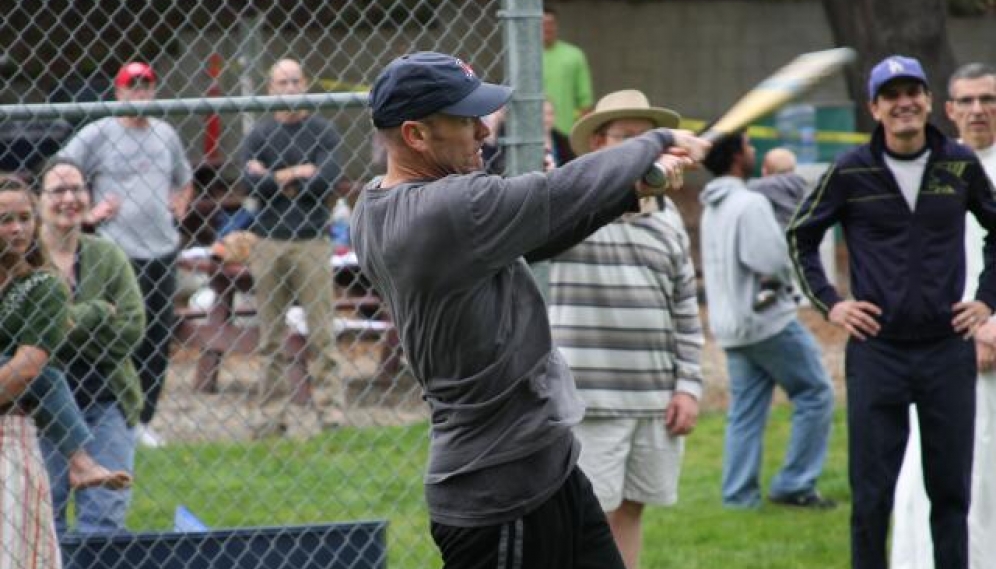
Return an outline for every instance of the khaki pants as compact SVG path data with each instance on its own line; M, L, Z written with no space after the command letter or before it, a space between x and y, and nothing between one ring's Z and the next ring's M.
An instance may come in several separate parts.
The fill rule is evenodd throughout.
M341 383L335 372L336 363L334 357L336 346L332 327L334 315L331 260L333 250L330 241L317 238L312 240L289 241L262 238L254 247L250 265L254 281L254 288L260 332L260 339L257 353L262 357L260 389L264 400L272 399L277 395L288 392L290 388L286 381L289 359L282 349L286 332L285 317L287 310L296 303L305 310L308 328L309 373L313 381L330 384L334 405L341 408L344 402Z

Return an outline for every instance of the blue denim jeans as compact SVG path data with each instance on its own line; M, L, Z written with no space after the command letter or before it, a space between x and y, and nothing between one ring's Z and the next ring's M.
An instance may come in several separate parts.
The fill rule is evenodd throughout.
M91 435L62 370L51 366L46 366L39 375L29 383L27 388L18 401L31 410L31 416L41 438L49 440L66 458L83 447L91 439ZM10 360L10 356L0 356L0 366Z
M120 409L115 402L96 402L83 410L84 418L94 437L84 446L97 462L111 470L122 470L134 473L135 439L133 429L128 426ZM119 531L125 529L125 519L131 496L131 489L115 490L99 487L74 491L75 501L76 532L81 534ZM67 460L51 442L44 438L40 441L43 455L50 478L57 533L61 536L68 532L67 509L70 497Z
M756 344L726 349L728 371L730 378L730 396L723 465L722 496L724 505L728 507L751 508L761 504L760 477L764 434L774 387L779 386L786 392L793 405L791 434L783 465L771 483L769 496L782 496L813 492L827 452L834 400L831 381L821 362L819 349L813 337L797 320L793 320L785 329L773 336Z

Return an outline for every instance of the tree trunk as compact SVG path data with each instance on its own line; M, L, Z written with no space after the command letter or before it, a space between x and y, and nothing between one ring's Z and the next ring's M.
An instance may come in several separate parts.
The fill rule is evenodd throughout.
M821 0L837 45L854 47L859 55L857 63L845 71L849 93L857 105L857 125L860 130L870 132L876 125L867 110L867 78L872 67L888 55L899 54L917 58L925 68L933 96L932 122L950 135L955 130L943 111L947 95L947 79L955 68L955 60L947 32L947 0Z

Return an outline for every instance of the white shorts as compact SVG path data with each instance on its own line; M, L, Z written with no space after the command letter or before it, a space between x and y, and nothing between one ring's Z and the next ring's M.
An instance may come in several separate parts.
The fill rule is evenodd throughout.
M594 491L604 511L609 512L618 508L623 499L644 504L674 505L678 497L678 482L684 447L684 437L674 437L667 433L662 412L657 418L585 418L574 430L582 445L579 464L592 483Z

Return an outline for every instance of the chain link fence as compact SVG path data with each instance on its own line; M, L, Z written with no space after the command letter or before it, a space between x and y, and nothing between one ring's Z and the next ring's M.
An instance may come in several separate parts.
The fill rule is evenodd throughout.
M391 318L357 269L348 238L348 212L362 186L386 167L366 110L365 93L382 67L401 53L424 49L458 54L486 80L516 84L523 96L512 103L509 138L528 150L539 118L539 4L538 0L293 0L212 2L144 0L76 2L13 2L0 21L5 47L0 57L0 169L34 185L39 236L70 299L37 297L29 290L0 315L0 340L8 357L32 337L26 324L45 315L53 344L47 369L62 370L44 385L70 387L72 395L54 387L8 405L11 395L0 395L5 420L25 411L40 430L66 562L79 567L421 567L438 564L423 505L421 480L427 445L426 408L406 365ZM5 475L1 505L3 545L15 569L27 568L32 559L11 535L27 538L21 506L31 499ZM74 487L101 480L112 487L117 481L81 458L85 453L110 469L134 473L130 490ZM60 440L80 418L54 401L78 404L90 433ZM4 474L31 469L0 449ZM6 421L0 428L1 449L8 449L16 431ZM518 170L540 160L537 152L509 161ZM0 200L0 225L11 225L8 200ZM27 279L12 279L3 291L5 300ZM40 175L55 156L69 159Z

